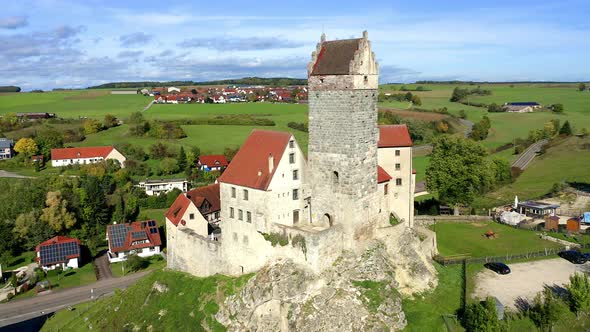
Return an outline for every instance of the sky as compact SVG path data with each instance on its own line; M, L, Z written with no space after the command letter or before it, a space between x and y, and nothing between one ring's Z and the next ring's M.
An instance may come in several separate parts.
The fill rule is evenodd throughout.
M3 1L3 9L0 13L0 85L17 85L24 89L81 88L114 81L179 80L203 81L251 76L306 78L306 65L323 31L329 40L359 38L366 29L380 67L380 82L413 82L418 80L533 81L581 81L590 79L590 0L533 1L525 0L468 1L464 0L368 1L327 0L323 1L233 1L143 0L139 1L85 0L30 0L26 1Z

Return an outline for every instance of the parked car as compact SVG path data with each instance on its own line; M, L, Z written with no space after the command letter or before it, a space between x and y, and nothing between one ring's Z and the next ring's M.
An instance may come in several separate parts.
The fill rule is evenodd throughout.
M590 261L590 252L588 253L582 253L582 255L585 259L586 258L587 261Z
M509 267L505 264L500 262L492 262L488 263L485 263L484 266L485 267L499 274L506 275L504 274L509 274L511 271Z
M587 257L578 251L572 250L568 250L558 253L558 256L569 261L574 264L583 264L587 262L588 261L588 257Z

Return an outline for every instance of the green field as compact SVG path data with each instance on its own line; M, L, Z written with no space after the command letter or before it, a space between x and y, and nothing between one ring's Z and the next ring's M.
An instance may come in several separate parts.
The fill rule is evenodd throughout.
M412 163L413 167L416 171L416 183L425 179L425 172L427 167L430 160L430 156L421 156L419 157L414 157Z
M546 153L534 159L525 172L518 177L515 182L483 196L477 199L473 205L479 207L483 207L500 205L514 200L515 195L522 199L529 199L538 198L550 192L555 183L574 182L590 183L590 173L589 169L590 161L590 150L586 147L590 145L590 137L583 138L573 137L557 142L551 147L547 148Z
M546 248L556 248L561 247L556 243L540 239L534 231L516 229L509 226L493 222L467 223L439 222L431 228L437 233L437 239L438 249L441 255L445 256L456 255L469 255L473 257L500 256L510 254L518 254L542 250ZM494 232L498 235L495 239L487 239L483 234L490 230Z
M120 118L126 117L133 112L140 111L151 101L151 97L146 97L139 95L111 95L109 90L81 90L77 91L67 91L36 93L0 94L0 115L12 113L31 112L39 112L56 113L57 116L63 118L74 118L85 117L102 119L105 114L113 114Z

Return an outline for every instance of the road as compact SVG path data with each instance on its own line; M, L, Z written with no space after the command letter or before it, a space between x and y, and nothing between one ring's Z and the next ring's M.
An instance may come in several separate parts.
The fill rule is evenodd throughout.
M0 170L0 179L1 177L16 178L31 178L31 177L20 175L16 173L10 172L4 170Z
M465 119L459 119L459 122L465 126L466 128L464 135L465 137L469 137L470 133L471 134L474 124L473 122Z
M107 279L88 285L61 290L45 294L41 294L31 298L16 300L6 303L0 305L0 328L45 315L49 313L57 311L71 305L77 304L91 300L91 290L94 299L113 293L115 289L123 289L133 284L139 279L149 273L149 270L124 277Z
M548 139L544 139L537 142L528 147L524 152L522 152L520 156L511 166L519 168L522 170L524 170L541 150L544 145L548 143Z

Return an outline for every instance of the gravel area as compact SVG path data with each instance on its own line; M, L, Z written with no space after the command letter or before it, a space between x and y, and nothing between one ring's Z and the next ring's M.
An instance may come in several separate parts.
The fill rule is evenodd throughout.
M475 290L471 297L478 298L484 298L487 296L495 296L506 307L515 308L516 300L520 298L527 300L532 300L538 292L542 291L544 285L563 287L563 285L569 283L569 277L576 272L583 272L590 273L590 262L579 266L560 258L555 259L543 260L523 263L509 264L511 269L511 273L507 275L500 275L487 269L483 270L475 276Z

